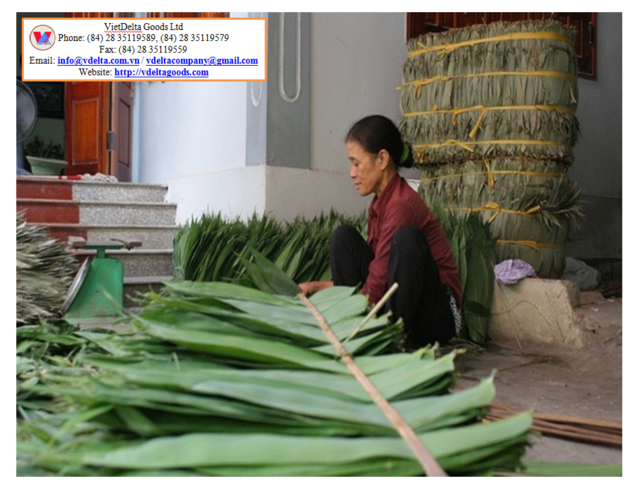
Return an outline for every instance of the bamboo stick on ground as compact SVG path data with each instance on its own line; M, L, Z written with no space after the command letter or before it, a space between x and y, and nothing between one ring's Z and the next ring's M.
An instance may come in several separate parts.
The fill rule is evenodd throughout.
M618 447L622 447L622 439L621 424L613 421L599 420L578 417L547 414L533 414L534 421L532 426L532 430L538 431L545 435L555 436L568 439L597 444L608 445ZM491 411L485 418L489 420L498 420L513 415L517 410L499 406L491 405Z
M545 413L537 413L533 416L538 419L561 423L589 426L618 430L620 434L622 430L622 422L616 421L589 418ZM494 411L504 411L511 414L518 413L520 410L505 407L493 404L489 407Z
M538 419L561 423L590 426L597 427L601 429L617 430L620 434L622 431L622 423L617 421L601 420L586 418L571 416L566 416L540 413L535 415Z
M591 430L579 429L573 427L567 427L549 422L533 421L532 430L540 432L545 435L554 435L563 438L594 443L621 447L622 443L622 438L620 437ZM485 418L491 420L501 420L504 416L494 415L490 415Z
M349 370L370 396L374 402L390 421L414 454L423 468L427 476L448 476L426 448L418 436L402 417L383 396L353 360L352 355L347 352L336 336L323 316L310 300L304 294L299 294L298 298L311 312L330 342L335 348Z

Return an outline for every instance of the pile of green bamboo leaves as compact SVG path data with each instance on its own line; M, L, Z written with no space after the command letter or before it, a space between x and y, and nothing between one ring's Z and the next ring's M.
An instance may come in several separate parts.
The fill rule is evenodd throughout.
M437 204L433 209L441 224L449 241L458 268L463 298L463 321L460 336L481 345L485 344L488 337L488 329L493 298L494 286L495 245L496 241L490 231L489 224L483 220L479 214L475 213L460 216L446 212Z
M27 224L23 213L17 213L16 218L16 320L18 324L35 323L40 319L52 316L60 311L77 268L77 264L75 258L67 252L66 245L60 241L50 238L41 226Z
M22 475L137 476L197 475L257 476L422 475L424 470L393 426L349 372L307 308L295 297L268 293L224 282L169 282L164 293L150 295L150 303L134 317L126 332L77 331L70 338L89 343L89 348L75 351L67 365L49 366L29 392L34 398L50 400L46 405L21 404L18 425L18 473ZM346 287L335 287L312 296L311 300L364 373L418 435L443 469L450 474L473 475L491 473L494 469L515 470L526 445L532 415L525 412L493 424L480 422L495 394L491 377L470 389L452 393L454 353L438 358L430 347L410 354L396 351L402 331L400 322L392 325L383 317L373 319L351 337L366 315L367 298ZM269 288L292 294L298 288L269 265L255 263Z
M77 355L90 348L90 341L76 335L77 329L64 321L53 318L49 318L40 322L18 326L16 330L16 339L17 343L16 354L16 400L18 413L23 415L28 411L33 413L54 411L56 405L51 395L39 393L39 387L45 383L49 374L65 372L75 370L80 374L87 374L79 365L75 365L74 360Z
M360 230L365 226L365 217L347 217L332 211L329 215L321 215L313 219L297 218L291 222L281 222L266 214L261 216L255 215L245 222L238 219L233 221L224 219L220 214L204 215L187 223L177 234L174 240L174 264L175 278L179 280L210 281L242 280L246 273L242 260L247 259L252 248L274 262L277 266L297 283L314 280L325 280L331 278L328 257L329 240L332 233L339 225L353 225Z
M582 212L578 204L579 188L566 176L573 159L572 150L579 136L579 124L575 113L577 106L577 59L573 45L575 33L571 27L552 20L517 22L499 22L423 35L408 42L409 57L404 67L401 99L402 119L399 126L405 138L413 145L422 180L419 191L429 205L441 202L447 210L463 215L478 211L491 225L491 231L497 238L497 260L520 258L532 265L539 277L561 277L565 264L565 246L569 231L578 227Z

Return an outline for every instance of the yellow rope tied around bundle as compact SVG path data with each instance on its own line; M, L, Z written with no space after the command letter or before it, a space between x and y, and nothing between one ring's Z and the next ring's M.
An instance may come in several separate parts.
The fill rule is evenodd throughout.
M437 45L432 47L426 47L413 51L409 53L409 58L419 55L432 52L439 52L441 58L459 48L490 42L496 42L516 40L552 40L561 41L572 45L573 42L566 36L553 32L521 32L514 33L480 39L471 40L450 44Z
M529 216L541 210L542 206L539 205L531 208L525 211L512 210L503 208L495 202L490 202L483 206L472 208L461 207L457 208L445 208L446 211L462 211L471 212L494 211L494 213L487 222L492 223L496 217L500 214L510 214L524 216Z
M470 152L475 152L474 148L470 146L485 145L526 145L549 146L564 146L570 149L569 145L563 142L546 140L497 140L475 141L469 141L465 142L454 139L451 139L439 144L418 144L412 146L414 150L418 152L418 161L421 165L424 161L424 155L427 149L436 149L455 146L460 147Z
M535 241L525 240L504 240L500 239L496 241L499 244L506 244L523 246L528 247L532 249L538 250L543 249L553 249L560 250L565 249L563 245L540 243Z
M564 105L541 105L525 105L503 106L492 106L488 107L480 105L462 108L439 110L435 104L430 111L411 112L402 114L405 117L412 117L428 115L443 114L452 114L452 125L456 125L457 116L464 113L479 111L480 115L475 125L468 136L474 138L485 116L487 111L519 111L523 110L552 111L556 111L571 114L575 114L575 108Z
M454 145L457 145L470 151L475 151L469 146L476 145L489 145L493 144L500 145L508 145L521 144L525 145L556 146L567 145L563 142L558 141L542 140L519 139L511 140L512 139L505 140L505 139L481 141L470 141L464 142L454 139L452 139L440 144L426 144L413 146L420 148L437 148L446 147Z
M496 184L495 175L518 175L530 177L556 178L566 176L566 172L554 171L556 172L534 171L514 170L492 170L491 162L487 159L484 159L484 164L487 171L465 172L454 174L448 174L432 177L421 177L420 182L428 182L446 179L451 179L472 176L488 176L488 185L492 190Z
M484 162L485 165L487 170L488 180L488 184L491 190L493 190L495 184L495 180L493 174L489 160L485 159Z
M412 81L404 84L397 89L404 89L405 87L414 86L414 95L417 99L422 91L422 87L435 82L447 82L456 79L462 79L480 77L503 76L516 76L539 77L561 78L571 82L577 82L577 76L565 72L555 71L500 71L496 72L489 72L455 75L446 75Z

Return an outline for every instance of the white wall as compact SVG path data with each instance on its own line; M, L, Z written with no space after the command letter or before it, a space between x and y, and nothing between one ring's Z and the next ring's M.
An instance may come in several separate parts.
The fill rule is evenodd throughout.
M140 84L142 101L140 119L140 141L142 145L140 152L140 182L161 182L188 177L192 178L205 173L245 166L245 104L246 84L238 82L149 82Z
M348 165L344 144L344 137L353 123L366 115L379 114L387 116L397 123L400 118L399 93L395 88L401 85L402 69L407 56L405 13L311 13L312 51L311 63L312 69L311 168L316 170L348 172Z
M271 212L279 219L291 220L300 215L310 219L322 213L328 213L334 208L337 212L349 214L358 214L364 212L370 199L361 197L356 191L349 177L344 173L325 171L319 171L282 167L267 167L266 173L265 210Z
M264 197L257 197L254 193L264 193L258 186L264 183L263 173L259 172L260 179L241 176L246 162L246 82L153 82L140 84L141 96L139 120L138 182L169 184L169 200L178 204L177 222L181 222L206 212L233 210L235 215L263 208ZM246 198L248 206L242 206ZM243 198L242 192L249 193Z
M574 150L575 161L569 174L592 195L621 198L622 192L621 162L622 158L622 17L622 13L597 13L597 79L593 80L579 78L578 83L578 108L576 114L580 122L581 136Z
M143 82L138 84L136 104L138 111L134 138L135 170L137 182L165 184L169 185L169 201L178 204L177 222L181 223L192 217L196 217L204 213L220 211L228 217L247 217L256 212L263 212L265 204L265 169L246 167L247 158L247 102L249 102L251 85L245 82ZM232 13L231 17L248 16L243 13Z
M247 219L255 213L261 214L265 211L266 199L265 166L248 166L225 170L202 173L196 176L185 177L169 180L169 201L178 204L176 222L181 225L191 218L196 218L205 213L215 213L220 212L225 219Z

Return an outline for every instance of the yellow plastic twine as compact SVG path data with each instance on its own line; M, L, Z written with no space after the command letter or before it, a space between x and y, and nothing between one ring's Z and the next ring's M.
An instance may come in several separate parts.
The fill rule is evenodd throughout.
M502 208L501 206L494 202L490 202L483 206L472 208L460 207L462 208L445 208L445 210L450 211L463 211L472 212L491 211L495 211L488 221L488 223L492 223L496 217L500 214L510 214L524 216L529 216L541 210L542 206L539 205L531 208L526 211L522 211L506 209Z
M465 142L454 139L451 139L439 144L418 144L412 146L415 151L418 152L418 161L421 165L424 161L424 155L427 149L437 149L447 147L458 146L470 152L475 152L474 148L470 146L485 145L526 145L549 146L563 146L570 148L566 143L558 141L540 140L498 140L476 141L469 141Z
M532 76L556 78L560 78L572 82L577 82L577 76L565 72L555 71L499 71L497 72L490 72L476 73L457 75L446 75L412 81L404 84L397 89L404 89L405 87L414 86L414 95L417 99L422 91L423 86L436 82L447 82L456 79L462 79L479 77L502 76Z
M495 182L491 167L489 160L485 159L484 162L485 165L487 170L488 180L488 184L491 190L493 190L495 183Z
M515 40L552 40L561 41L572 45L573 42L566 36L553 32L521 32L479 39L465 41L452 44L446 44L429 47L424 47L409 53L409 58L419 55L431 52L440 52L440 58L453 51L459 48L490 42L495 42Z
M535 241L523 240L503 240L499 239L496 243L502 244L506 244L523 246L528 247L532 249L538 250L543 249L551 249L562 250L564 249L564 245L549 244L545 243L540 243Z
M432 177L424 177L420 178L421 182L429 182L443 179L456 178L470 176L493 176L493 181L494 181L494 176L499 175L521 175L531 177L547 177L549 178L566 176L566 173L560 172L529 171L515 170L491 170L486 163L487 172L482 171L466 173L451 174ZM491 184L494 186L495 182Z
M452 124L456 126L457 116L463 113L479 111L480 115L469 135L470 139L475 138L485 116L487 111L518 111L527 110L548 111L546 112L555 111L562 112L568 114L575 114L575 108L564 105L545 105L540 104L536 105L493 106L488 107L479 105L463 108L440 110L434 105L431 111L424 111L404 113L403 117L412 117L439 114L452 114Z

